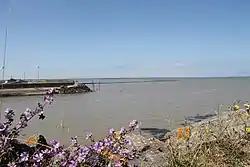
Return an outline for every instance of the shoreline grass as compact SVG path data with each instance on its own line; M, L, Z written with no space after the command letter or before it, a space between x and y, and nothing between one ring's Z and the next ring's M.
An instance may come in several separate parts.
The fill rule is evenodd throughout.
M178 135L178 129L176 134L168 138L165 142L166 150L165 162L162 166L169 167L202 167L200 166L209 167L227 167L232 166L239 167L250 166L250 132L248 128L250 124L249 105L241 102L234 105L227 111L218 111L216 116L212 119L209 119L201 123L194 124L187 127L190 128L190 135L186 137Z

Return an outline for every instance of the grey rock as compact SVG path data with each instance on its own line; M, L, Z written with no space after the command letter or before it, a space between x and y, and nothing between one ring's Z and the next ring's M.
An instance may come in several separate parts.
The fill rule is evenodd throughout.
M146 167L158 167L163 165L164 161L165 150L164 143L154 138L149 139L140 135L135 134L131 134L126 137L129 139L133 142L134 148L135 149L138 151L139 155L136 159L129 161L129 166L132 167L138 166L139 167L141 166Z

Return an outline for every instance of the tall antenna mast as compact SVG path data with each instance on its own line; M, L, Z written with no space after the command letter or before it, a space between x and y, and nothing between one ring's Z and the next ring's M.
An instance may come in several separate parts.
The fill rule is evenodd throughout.
M5 77L5 65L6 59L7 45L8 31L8 24L6 27L5 33L5 37L4 52L3 58L2 73L2 81L4 81ZM9 6L8 14L10 15L11 13L11 7ZM3 89L3 84L2 87Z
M6 26L5 37L4 52L3 59L2 74L2 79L4 82L5 74L5 63L6 59L7 45L8 32L8 28Z

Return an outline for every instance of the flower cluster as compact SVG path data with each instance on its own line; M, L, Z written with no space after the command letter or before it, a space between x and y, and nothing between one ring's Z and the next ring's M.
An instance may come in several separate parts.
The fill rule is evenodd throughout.
M191 134L191 132L190 127L187 127L183 128L178 128L177 131L177 139L181 139L188 140L190 138Z
M91 132L86 134L86 139L92 141L92 144L89 146L83 146L78 144L77 137L72 137L72 145L64 150L62 145L61 147L58 141L54 141L51 143L52 149L50 149L49 153L54 155L49 162L55 166L67 166L76 167L81 165L94 166L113 166L118 167L127 166L128 160L135 158L136 154L136 151L132 149L132 142L126 138L126 134L127 134L138 124L136 120L133 125L127 129L123 128L119 131L115 131L114 129L110 129L108 135L104 139L96 142Z
M137 156L137 153L133 146L132 141L128 140L127 135L138 128L138 121L134 120L130 123L127 129L121 128L118 132L110 128L108 135L103 139L99 141L96 141L91 133L87 133L86 138L93 143L89 146L83 146L79 144L77 136L71 138L71 146L66 148L57 141L55 140L48 143L42 135L30 137L26 142L22 142L18 137L22 129L28 126L29 119L30 120L38 114L40 120L46 118L43 112L46 104L50 105L53 101L53 96L55 91L52 89L46 93L43 104L39 103L34 110L28 109L23 113L22 113L18 122L15 126L13 123L15 114L13 110L9 109L5 110L5 116L6 120L2 123L0 123L0 164L4 164L9 167L30 166L37 166L35 167L46 166L75 167L86 166L101 167L105 166L109 167L113 166L118 167L123 167L128 166L129 161Z

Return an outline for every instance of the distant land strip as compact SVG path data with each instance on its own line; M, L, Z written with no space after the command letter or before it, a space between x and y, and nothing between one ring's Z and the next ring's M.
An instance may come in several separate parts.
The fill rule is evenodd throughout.
M100 82L102 81L96 83L104 84L112 84L127 83L139 83L152 82L150 83L157 82L176 82L180 80L164 80L160 79L162 80L149 80L135 81L106 81ZM87 84L92 84L92 82L83 82L79 81L82 83ZM93 82L95 83L97 82Z
M145 80L131 80L123 81L119 81L119 79L115 81L116 80L110 81L105 81L97 80L87 81L84 79L78 79L74 80L68 79L62 79L56 80L58 79L55 79L51 80L40 80L41 85L43 83L62 83L62 84L71 82L76 81L80 82L78 83L87 84L111 84L128 83L142 83L149 82L153 83L158 82L176 82L180 80L174 79L161 79ZM25 80L28 81L33 81L31 80ZM24 83L22 84L27 84L25 83Z

